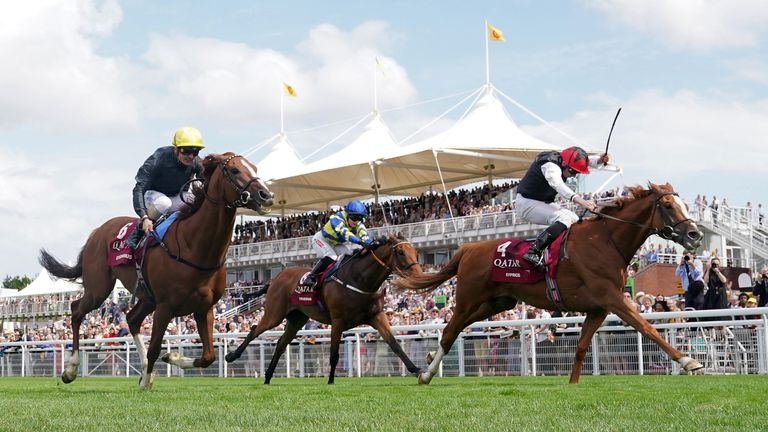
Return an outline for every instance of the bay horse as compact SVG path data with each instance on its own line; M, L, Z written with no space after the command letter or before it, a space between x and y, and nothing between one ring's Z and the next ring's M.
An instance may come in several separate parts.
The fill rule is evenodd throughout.
M593 336L610 311L657 344L686 371L701 369L702 365L671 346L659 334L640 314L623 299L623 289L627 274L627 266L637 250L652 233L678 243L690 251L699 247L702 235L691 218L685 205L669 184L657 185L649 182L649 190L638 187L626 188L631 195L617 200L614 207L606 207L595 217L573 225L565 243L565 257L560 261L556 277L561 292L562 306L571 311L586 312L570 375L570 384L578 383L584 359ZM437 372L440 361L449 351L460 332L470 324L511 308L520 300L542 309L555 310L559 306L547 296L545 281L529 284L493 282L491 278L491 263L499 240L487 240L463 245L443 269L436 273L416 275L393 282L398 289L428 292L453 276L457 276L455 312L445 327L437 353L428 355L429 369L419 375L419 383L428 384Z
M126 224L137 219L132 217L118 217L110 219L92 232L82 249L74 266L62 264L43 249L39 261L54 277L72 280L82 277L83 296L71 304L73 337L72 354L60 378L65 383L71 383L77 376L79 362L79 340L81 323L86 314L100 306L112 291L117 279L139 299L128 313L126 318L141 361L142 375L139 384L142 390L150 390L154 380L153 367L159 355L163 337L171 318L193 314L203 347L202 357L195 359L183 357L177 352L167 353L162 360L182 368L207 367L215 361L215 352L213 348L213 307L222 296L226 285L226 269L223 265L231 239L237 208L245 207L264 215L273 204L273 195L262 180L256 175L256 167L242 156L231 153L207 155L202 161L203 173L202 186L193 187L194 201L184 209L178 219L168 230L163 240L166 246L147 249L144 259L144 280L148 282L151 294L142 289L137 289L137 272L134 265L108 267L107 258L111 241ZM144 345L140 333L141 324L146 316L154 310L154 319L148 350Z
M283 335L279 339L265 376L265 384L269 384L279 360L287 346L310 318L323 324L331 324L330 369L328 384L334 384L335 371L339 358L339 347L343 331L365 323L373 327L403 362L410 373L415 374L421 372L408 357L393 335L388 319L384 311L384 290L380 287L393 271L402 276L422 273L415 248L401 235L390 234L378 240L373 249L356 251L352 257L341 263L337 272L331 279L325 279L318 293L323 305L294 305L291 301L291 295L303 275L311 269L300 267L285 269L272 280L267 289L263 316L257 325L253 326L243 342L225 357L228 363L239 358L252 340L264 332L277 326L286 318L287 322Z

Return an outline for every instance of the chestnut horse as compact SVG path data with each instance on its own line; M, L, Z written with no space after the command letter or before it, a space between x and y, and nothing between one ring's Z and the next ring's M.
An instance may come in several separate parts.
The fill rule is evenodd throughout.
M335 371L339 358L339 347L343 331L365 323L374 328L403 362L410 373L415 374L421 372L408 357L394 337L384 310L384 290L380 288L382 284L393 271L403 276L422 273L421 267L417 261L417 251L403 236L390 235L377 241L373 249L359 251L342 263L334 277L325 280L319 292L324 308L314 305L293 305L291 301L292 292L309 268L289 268L282 271L271 281L267 290L263 317L257 325L252 326L248 335L235 351L229 352L225 357L227 362L232 362L240 357L250 342L264 332L275 327L287 318L287 324L283 334L279 339L265 376L265 384L269 384L278 362L286 347L310 318L332 326L330 354L330 373L327 384L334 384Z
M162 360L183 368L206 367L215 361L213 346L213 307L224 293L226 282L226 270L223 265L231 239L237 207L246 207L264 215L273 202L272 193L256 175L256 167L243 157L232 153L220 155L210 154L202 161L204 171L202 187L194 187L195 201L183 210L181 215L168 231L163 240L166 246L147 249L144 259L144 277L151 289L151 297L142 289L137 289L137 271L133 265L109 267L107 263L110 242L126 224L137 219L129 217L119 217L111 219L93 231L82 249L74 266L64 265L42 249L40 262L53 276L73 280L82 277L83 296L71 304L73 338L72 355L61 377L64 384L76 379L79 363L79 340L81 323L86 314L100 306L112 291L117 278L139 299L126 316L142 364L141 389L150 390L154 379L153 368L161 350L162 340L171 318L194 314L203 348L202 356L197 359L186 358L175 352L166 354ZM154 320L148 350L144 346L140 333L141 324L146 316L154 310Z
M571 371L570 383L578 383L584 359L593 336L610 311L658 345L687 371L701 369L702 365L671 346L659 334L633 307L625 302L622 294L629 262L642 243L653 233L674 241L691 250L696 249L701 243L701 233L691 219L686 207L670 185L657 185L649 183L651 189L627 188L632 196L617 200L615 207L605 208L596 217L572 226L565 245L565 256L559 264L556 279L562 294L562 303L567 310L586 312ZM394 282L397 287L405 290L430 291L453 276L457 277L455 314L445 328L440 343L442 350L428 357L429 368L419 376L419 383L428 384L437 372L440 361L449 351L459 333L470 324L511 308L519 301L541 308L553 310L559 307L548 298L544 281L532 284L499 283L491 281L491 262L499 240L487 240L462 246L443 269L433 274L421 274Z

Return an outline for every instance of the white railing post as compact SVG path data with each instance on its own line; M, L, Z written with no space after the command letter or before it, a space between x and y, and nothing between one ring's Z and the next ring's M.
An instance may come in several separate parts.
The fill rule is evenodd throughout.
M642 334L639 332L636 333L637 338L638 358L638 369L639 375L644 375L643 349L642 344Z
M355 334L355 351L356 359L357 375L358 379L362 375L361 370L362 365L361 352L361 340L360 335L357 331Z
M598 332L596 332L592 335L591 344L592 350L593 370L592 375L600 375L599 351L598 346L599 348L598 337L597 338ZM578 348L578 341L577 343L577 350Z
M127 340L125 343L125 352L126 350L125 359L126 365L125 369L126 377L130 377L130 344Z
M286 363L286 378L291 378L291 346L290 342L289 342L286 347L285 353Z

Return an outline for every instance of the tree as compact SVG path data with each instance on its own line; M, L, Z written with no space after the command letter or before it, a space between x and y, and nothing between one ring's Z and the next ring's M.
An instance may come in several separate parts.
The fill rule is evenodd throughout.
M2 287L10 289L20 290L24 288L29 285L33 281L29 277L25 276L16 276L12 277L8 275L4 278Z

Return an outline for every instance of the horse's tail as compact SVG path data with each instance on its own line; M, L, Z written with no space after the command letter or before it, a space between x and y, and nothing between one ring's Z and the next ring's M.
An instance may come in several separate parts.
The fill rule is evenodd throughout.
M82 266L83 256L83 250L81 250L78 256L77 263L73 266L69 266L60 262L54 257L48 253L45 249L41 249L39 260L39 262L52 276L73 281L82 276L83 270Z
M464 252L464 248L460 248L447 264L437 273L425 273L415 274L407 278L400 278L392 282L398 289L405 290L409 290L423 292L430 292L436 289L439 285L457 274L459 265Z

